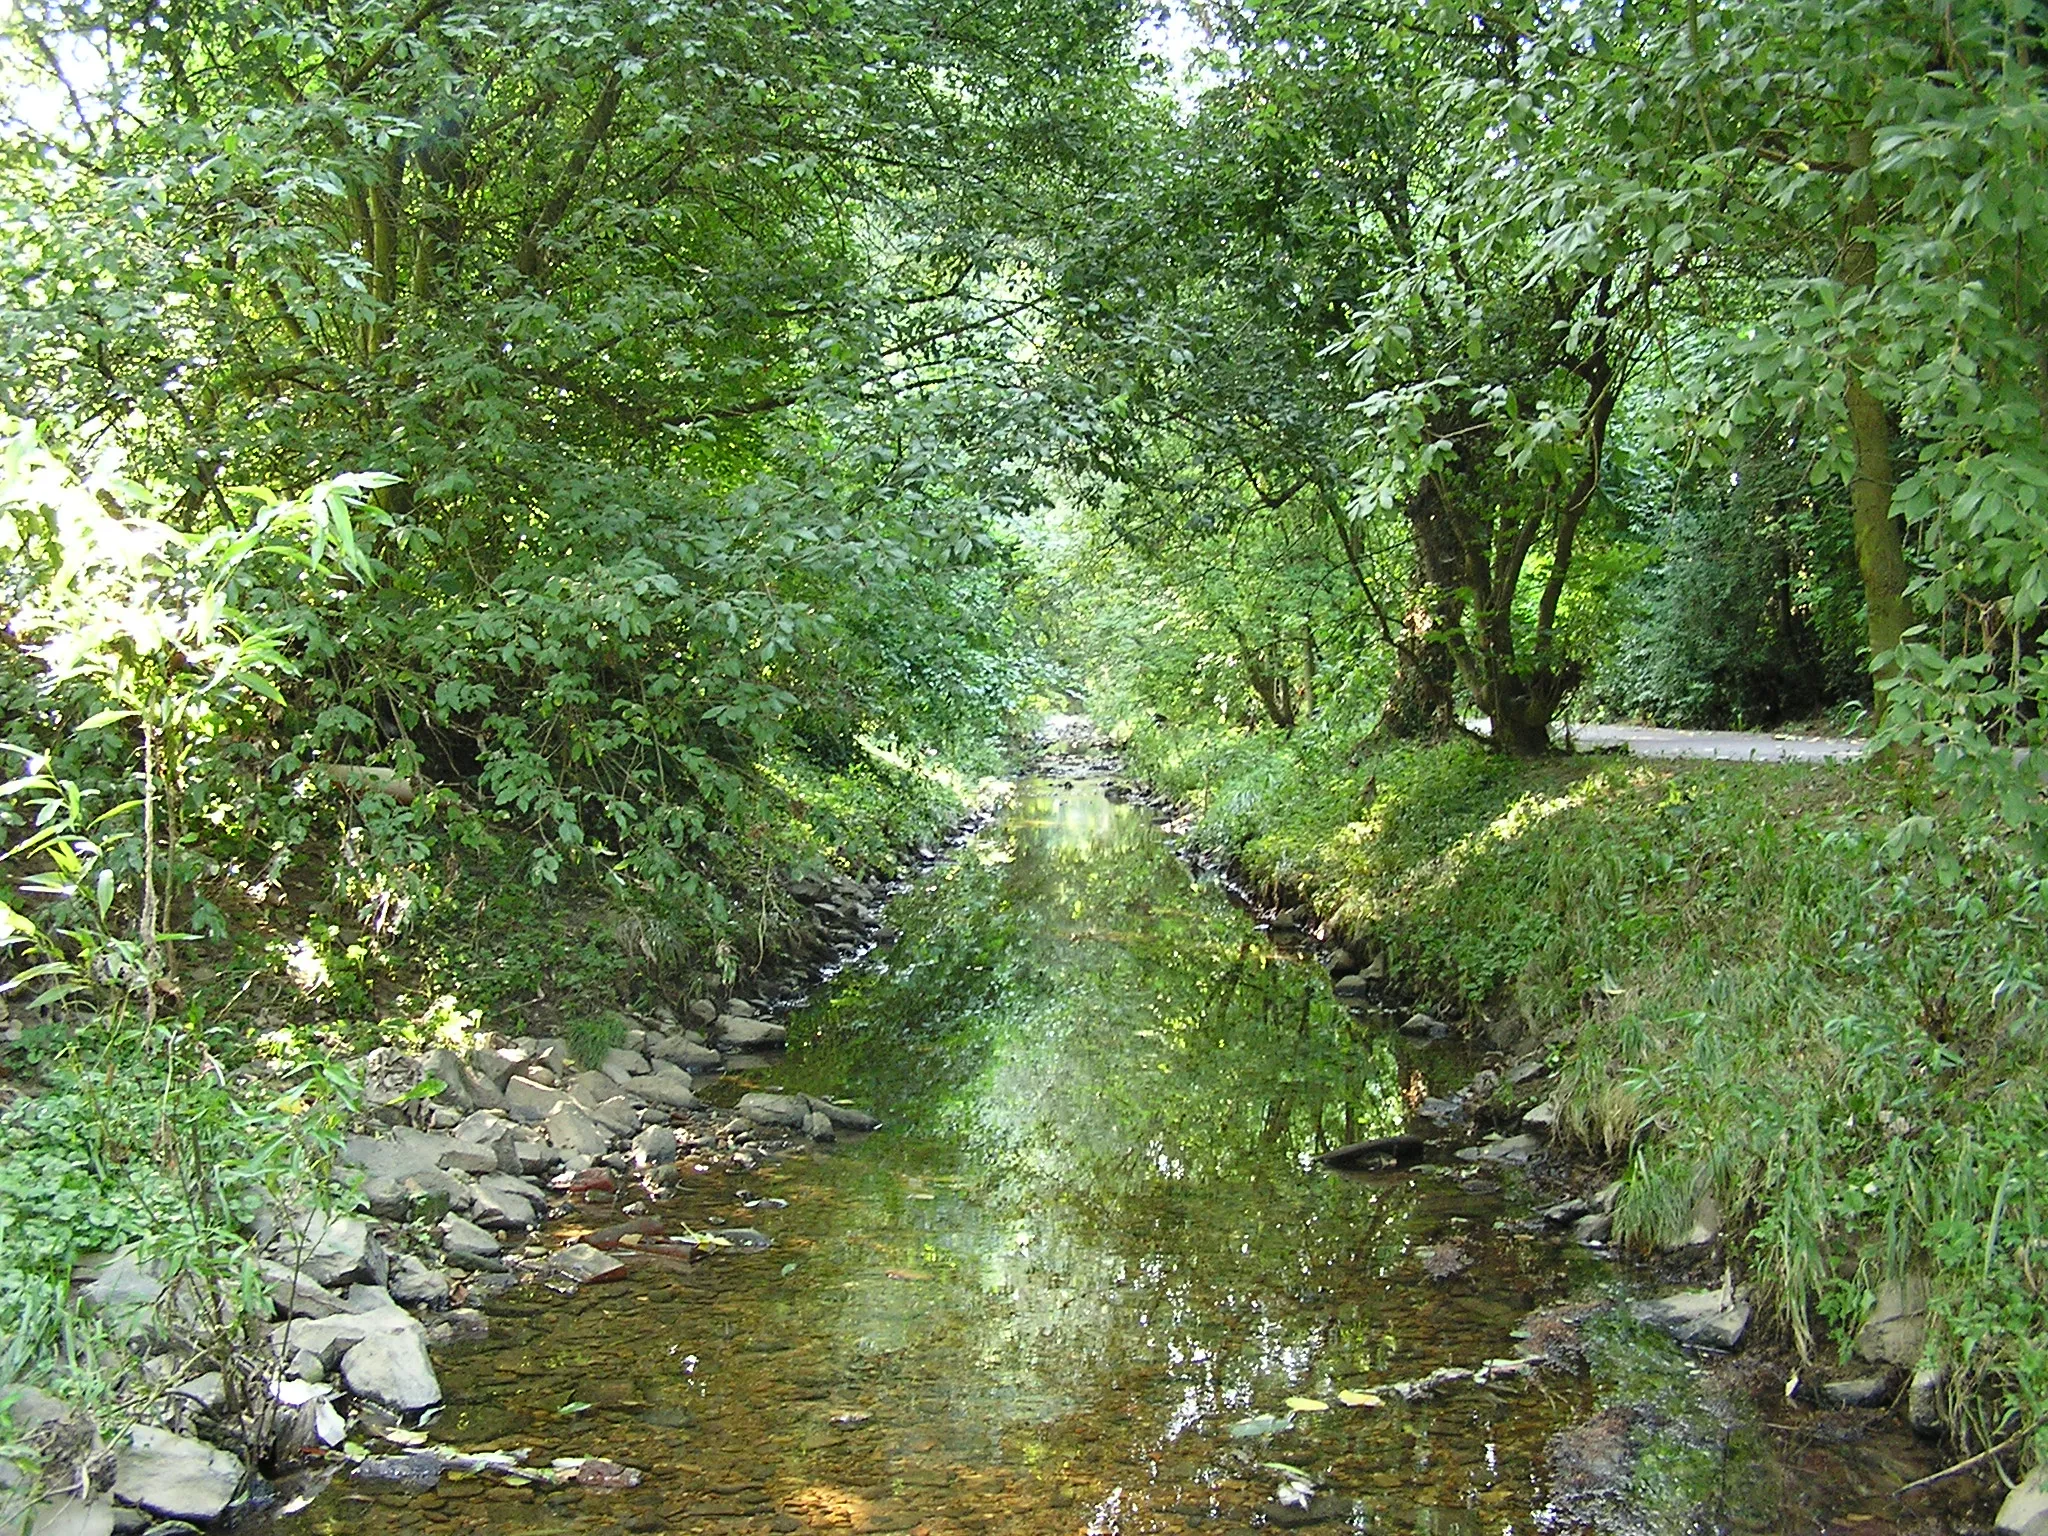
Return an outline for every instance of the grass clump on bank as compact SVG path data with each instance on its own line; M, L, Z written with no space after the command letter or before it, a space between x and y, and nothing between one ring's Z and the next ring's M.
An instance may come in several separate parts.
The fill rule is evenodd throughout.
M2048 892L2023 847L1963 822L1911 767L1640 762L1622 757L1511 761L1471 743L1380 747L1333 728L1274 733L1148 724L1127 733L1135 767L1199 811L1198 836L1232 853L1273 895L1310 900L1360 958L1377 957L1418 1002L1487 1020L1498 1040L1543 1041L1559 1064L1561 1127L1628 1164L1616 1236L1644 1248L1682 1239L1706 1199L1718 1203L1748 1276L1803 1354L1845 1350L1883 1282L1924 1275L1932 1284L1927 1362L1945 1364L1964 1436L1986 1444L2040 1423L2048 1407L2048 1106L2043 1094L2042 988L2048 976Z

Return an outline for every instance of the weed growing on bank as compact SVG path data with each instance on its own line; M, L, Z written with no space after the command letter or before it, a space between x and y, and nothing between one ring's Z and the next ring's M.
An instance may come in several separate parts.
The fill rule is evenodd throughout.
M1198 834L1274 892L1309 899L1357 954L1384 958L1388 975L1420 1003L1488 1020L1496 1037L1546 1045L1559 1065L1561 1128L1628 1165L1616 1237L1646 1248L1682 1239L1709 1198L1721 1207L1752 1282L1803 1355L1845 1350L1884 1280L1919 1273L1932 1280L1927 1362L1945 1364L1964 1436L1985 1445L2037 1426L2048 1412L2048 1120L2043 1093L2043 981L2048 978L2048 889L2022 845L1964 822L1911 766L1646 763L1621 757L1512 761L1461 741L1434 747L1380 746L1333 727L1257 733L1150 723L1124 728L1135 769L1199 811Z
M74 1265L127 1250L176 1296L179 1313L220 1354L212 1368L225 1369L227 1354L246 1345L240 1326L245 1315L267 1315L249 1236L260 1215L319 1201L360 1087L345 1066L320 1056L248 1060L232 1071L223 1058L241 1055L234 1032L206 1025L197 1010L150 1021L136 1013L72 1014L30 1028L0 1064L0 1072L35 1090L13 1092L0 1110L0 1381L36 1381L81 1401L115 1405L153 1390L139 1373L140 1356L114 1347L157 1323L147 1298L102 1295L88 1310L73 1286Z

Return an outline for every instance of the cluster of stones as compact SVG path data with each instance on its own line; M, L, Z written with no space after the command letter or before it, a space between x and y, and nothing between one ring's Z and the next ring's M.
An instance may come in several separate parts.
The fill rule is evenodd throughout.
M163 1387L157 1424L138 1424L114 1447L101 1445L91 1420L38 1393L15 1394L15 1433L52 1446L75 1441L73 1484L88 1496L54 1495L35 1508L33 1530L79 1536L154 1531L163 1536L215 1521L258 1487L250 1464L290 1465L312 1446L340 1447L354 1426L393 1427L443 1401L429 1346L484 1334L486 1319L468 1304L531 1273L563 1286L617 1277L622 1261L584 1242L551 1250L533 1234L573 1196L637 1188L651 1198L676 1180L682 1159L712 1159L748 1170L789 1142L818 1143L878 1125L861 1110L802 1094L746 1093L732 1111L712 1109L695 1092L706 1074L768 1066L786 1034L759 1003L736 999L634 1024L594 1070L578 1070L565 1039L479 1037L468 1050L374 1051L360 1063L368 1096L365 1131L345 1139L337 1175L337 1210L265 1215L255 1231L255 1270L270 1320L257 1348L240 1348L225 1374L201 1343L203 1318L223 1311L128 1253L115 1256L84 1289L80 1299L137 1341L146 1373ZM765 1235L731 1232L736 1247L765 1246Z

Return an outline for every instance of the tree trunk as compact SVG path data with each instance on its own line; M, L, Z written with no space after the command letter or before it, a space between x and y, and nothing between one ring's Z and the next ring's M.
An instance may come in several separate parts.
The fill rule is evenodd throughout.
M1894 673L1895 667L1879 660L1901 643L1908 620L1906 590L1908 571L1901 531L1891 511L1895 482L1890 452L1891 428L1886 409L1852 371L1846 390L1854 463L1850 494L1855 549L1866 597L1868 642L1873 680L1880 684ZM1876 706L1881 716L1885 697L1879 688Z
M1509 682L1488 705L1493 741L1498 749L1518 758L1533 758L1545 755L1553 750L1549 728L1556 705L1535 691Z
M1846 401L1854 463L1850 494L1855 550L1866 596L1867 634L1877 713L1881 719L1885 703L1883 684L1896 669L1879 661L1901 643L1908 620L1906 589L1908 573L1902 533L1891 509L1896 485L1891 453L1892 428L1885 406L1866 386L1867 353L1859 347L1848 363ZM1849 161L1866 175L1865 193L1852 212L1847 240L1841 260L1841 275L1847 287L1868 290L1875 284L1877 263L1873 229L1879 215L1876 197L1867 180L1872 150L1872 131L1864 127L1849 134Z
M1448 736L1453 728L1455 668L1451 654L1441 642L1430 637L1431 617L1420 607L1408 616L1396 646L1396 673L1377 725L1377 735L1394 740L1438 740Z

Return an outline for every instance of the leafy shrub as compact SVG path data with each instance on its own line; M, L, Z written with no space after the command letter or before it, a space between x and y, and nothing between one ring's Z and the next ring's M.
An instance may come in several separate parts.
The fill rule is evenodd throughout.
M26 1063L41 1081L38 1092L17 1096L0 1111L0 1376L99 1377L106 1363L94 1352L98 1334L70 1297L72 1269L80 1259L131 1245L160 1266L166 1282L190 1274L234 1296L248 1281L247 1232L260 1207L303 1202L325 1191L327 1166L360 1090L348 1072L318 1054L230 1074L222 1062L244 1054L241 1036L188 1015L148 1024L129 1013L31 1034Z

